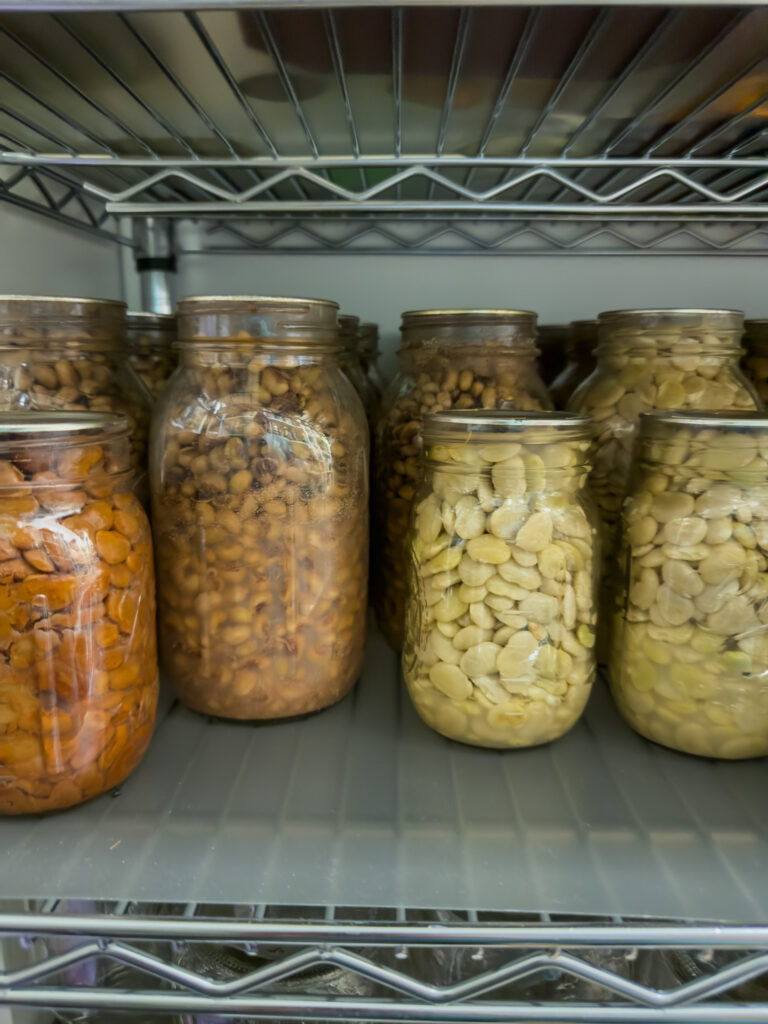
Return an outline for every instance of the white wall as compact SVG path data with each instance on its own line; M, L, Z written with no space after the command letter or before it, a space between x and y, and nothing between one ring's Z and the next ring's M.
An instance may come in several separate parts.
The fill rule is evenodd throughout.
M540 257L484 256L469 257L392 255L382 256L296 256L278 255L185 255L181 261L176 295L209 294L283 294L333 298L340 302L343 310L380 323L386 351L384 371L392 373L400 312L407 309L449 307L507 307L537 310L543 323L591 317L601 310L642 306L723 307L743 309L750 315L768 316L768 258L725 256L638 256L608 257L567 256Z
M112 242L75 230L9 203L1 203L0 208L0 293L25 294L71 295L122 299L121 289L119 247Z

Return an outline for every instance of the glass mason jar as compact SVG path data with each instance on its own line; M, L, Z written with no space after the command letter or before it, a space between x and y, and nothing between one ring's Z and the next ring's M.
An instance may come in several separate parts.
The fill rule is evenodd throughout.
M129 362L153 398L157 398L176 366L176 357L172 347L176 340L177 325L175 315L168 315L129 311L126 316L126 339Z
M428 725L449 738L487 747L524 747L552 741L572 727L584 709L595 675L594 647L596 614L597 539L596 516L586 487L590 426L587 418L565 413L512 414L497 411L442 413L427 417L424 425L425 475L415 500L409 544L411 570L403 664L406 683L418 713Z
M379 329L376 323L361 323L359 327L358 348L361 365L376 394L379 403L385 390L385 383L378 366L378 361L380 356L379 341Z
M345 374L353 385L363 404L369 425L372 429L378 416L379 400L374 389L363 368L360 356L359 345L359 317L341 314L338 318L339 326L339 338L341 346L340 361Z
M745 373L754 386L760 399L764 403L768 403L768 319L745 320L745 332L743 341L746 352L743 361Z
M759 408L758 398L739 367L744 316L735 310L625 310L599 314L598 328L597 369L576 391L567 405L571 410L590 415L594 427L591 485L604 525L604 567L612 573L611 554L616 551L618 515L627 484L633 439L640 413L656 410L747 410Z
M539 324L537 330L537 344L539 351L538 366L541 379L548 388L566 365L567 358L566 353L571 334L570 324Z
M443 410L494 409L538 410L551 408L551 402L536 367L536 313L520 311L436 310L403 313L402 326L403 345L399 353L399 371L385 393L376 431L374 526L376 566L374 576L373 599L378 622L387 641L397 650L402 649L407 588L406 540L413 497L421 475L422 422L426 414Z
M668 747L709 757L740 758L768 755L768 416L761 414L674 414L641 416L632 480L622 513L622 544L620 573L626 588L617 603L611 670L612 690L623 717L641 734Z
M24 411L0 414L0 767L0 814L16 814L60 809L84 801L118 785L134 770L148 746L154 725L158 691L152 545L148 519L134 492L136 478L129 452L129 424L124 417L104 414Z
M293 298L217 297L185 299L179 304L180 364L159 401L153 426L151 485L158 560L160 637L164 666L181 701L201 713L244 719L276 718L307 713L334 703L347 693L360 673L365 639L368 538L368 431L362 405L340 366L335 302Z
M576 320L570 324L570 334L566 345L567 363L550 386L550 394L556 409L565 409L569 399L582 382L588 378L595 368L596 362L594 353L597 345L597 320Z
M125 303L100 299L0 296L0 410L22 409L108 412L124 414L129 421L132 457L137 470L145 468L152 398L125 359Z

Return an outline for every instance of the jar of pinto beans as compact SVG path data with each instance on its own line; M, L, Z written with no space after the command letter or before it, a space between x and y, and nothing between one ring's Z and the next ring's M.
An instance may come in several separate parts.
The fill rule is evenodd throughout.
M196 711L230 718L265 719L305 714L334 703L347 693L360 674L365 638L368 550L368 430L363 405L340 366L336 303L311 299L234 297L186 299L179 304L180 364L161 399L153 427L151 474L154 527L158 552L160 632L164 665L180 699Z
M149 523L134 490L136 479L131 460L128 419L108 414L26 411L0 415L0 814L16 814L54 810L80 803L121 783L139 763L150 741L155 719L158 687L155 624L154 571Z

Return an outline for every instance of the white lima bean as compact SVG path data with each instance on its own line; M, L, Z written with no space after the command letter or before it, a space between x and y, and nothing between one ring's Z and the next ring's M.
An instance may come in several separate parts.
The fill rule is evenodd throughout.
M638 437L637 462L623 512L623 536L620 569L628 583L626 594L617 601L610 680L617 705L630 725L646 737L672 748L708 757L734 759L768 755L768 433L768 417L752 412L733 418L709 414L675 414L643 416Z
M733 310L669 310L632 310L602 313L598 322L597 370L574 392L567 408L590 416L593 424L593 444L590 483L603 523L602 539L605 576L602 591L599 644L600 661L607 659L614 597L614 570L618 539L617 524L629 473L632 447L640 414L657 410L720 410L736 412L760 408L757 397L739 367L743 315ZM651 543L650 521L647 517L634 524L633 544ZM654 517L653 528L667 519Z
M594 514L585 495L589 423L573 414L452 413L432 416L425 421L425 478L415 501L410 547L412 571L403 662L406 680L415 708L427 724L444 735L475 745L500 748L532 746L558 738L576 722L587 701L595 673L594 649L596 552Z

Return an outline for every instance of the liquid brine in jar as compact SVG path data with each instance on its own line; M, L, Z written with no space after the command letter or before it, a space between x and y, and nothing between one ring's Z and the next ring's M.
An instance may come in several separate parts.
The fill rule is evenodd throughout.
M399 371L385 393L376 432L374 534L376 539L373 596L378 623L390 645L400 651L403 642L407 588L406 540L413 498L421 478L422 424L426 415L442 411L484 409L550 410L551 401L537 370L536 313L507 310L434 310L403 313L401 330L403 342L399 355Z
M179 304L180 364L159 402L153 429L151 480L159 575L159 622L164 665L180 699L195 710L224 717L258 719L291 716L323 708L344 696L359 676L365 640L368 544L368 430L362 405L340 366L336 303L319 300L246 297L186 299Z
M598 564L596 515L586 488L590 432L588 419L571 414L539 413L517 414L498 412L442 413L427 417L424 425L425 475L415 500L409 547L410 577L403 669L410 695L423 721L447 737L487 747L526 747L554 740L572 727L585 707L595 675L596 580Z
M11 814L55 810L85 801L121 783L138 764L148 746L154 725L158 691L152 545L148 519L134 492L137 478L130 458L129 425L124 417L103 414L24 411L0 414L0 813Z
M674 413L641 416L632 478L622 513L622 545L619 573L625 584L617 601L610 675L614 697L623 716L640 734L674 749L710 757L732 759L768 755L768 417L755 412L739 415Z
M126 321L126 342L129 362L153 398L157 398L176 366L176 358L173 346L176 340L177 330L175 315L128 311Z
M12 409L86 411L123 414L128 420L132 458L137 471L145 470L152 397L127 360L125 348L126 307L122 302L98 299L21 296L0 296L0 411Z

